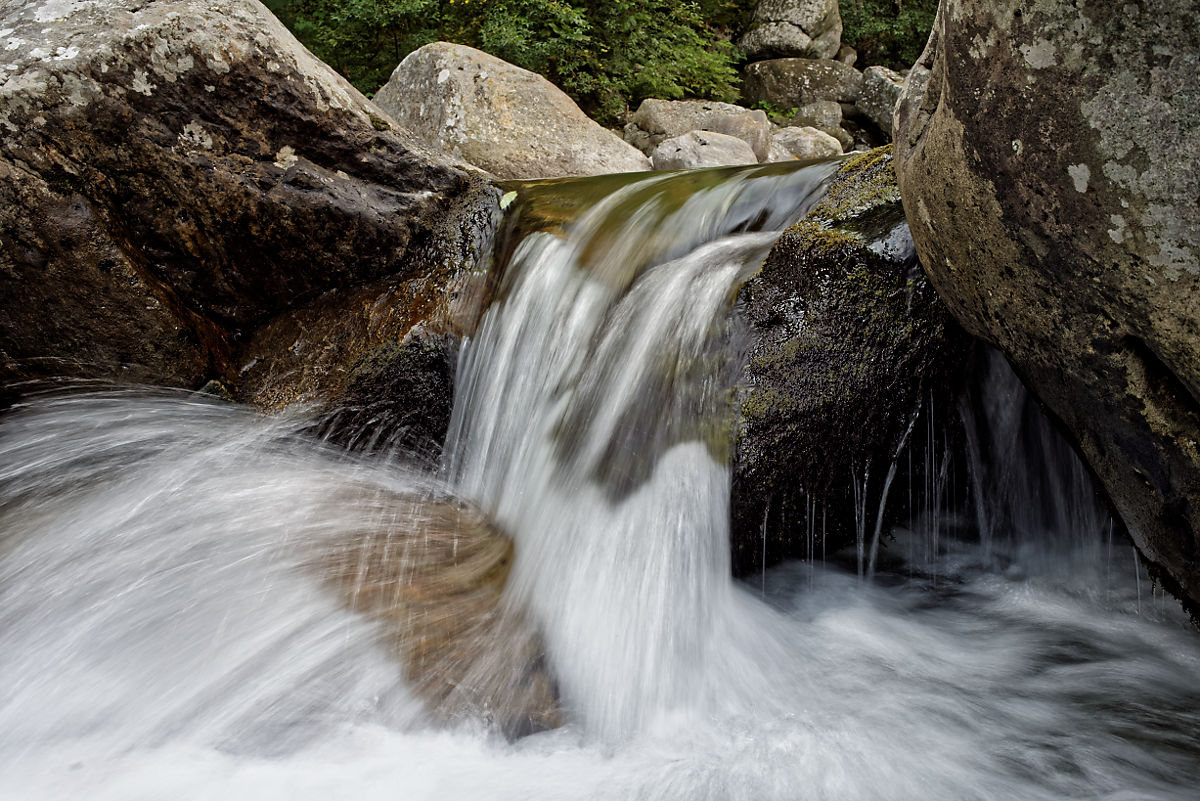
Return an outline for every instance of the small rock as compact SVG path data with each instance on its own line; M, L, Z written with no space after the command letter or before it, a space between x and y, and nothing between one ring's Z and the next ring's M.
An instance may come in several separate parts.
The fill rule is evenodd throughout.
M682 169L736 165L757 164L758 159L749 144L736 137L721 133L702 131L692 131L683 135L665 140L657 146L650 157L655 170Z
M772 142L799 160L816 160L839 155L843 152L841 143L831 135L812 127L789 127L775 132L772 136Z
M651 98L644 100L630 117L625 129L625 140L648 155L664 140L696 130L713 130L718 121L727 116L750 114L750 110L742 106L716 101L690 100L674 101Z
M767 157L771 142L772 126L765 112L761 110L754 110L742 113L730 114L717 118L711 129L714 132L733 136L748 143L758 159L762 162Z
M857 60L858 55L855 49L847 45L842 45L838 50L835 59L848 66L854 66Z

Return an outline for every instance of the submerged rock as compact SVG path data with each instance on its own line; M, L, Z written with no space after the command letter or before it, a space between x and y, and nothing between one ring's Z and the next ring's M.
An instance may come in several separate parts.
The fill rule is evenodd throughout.
M479 177L425 147L302 47L265 8L252 0L115 0L103 3L9 6L0 15L8 46L0 77L0 383L39 376L88 376L195 388L216 377L236 392L246 363L306 358L330 343L293 338L243 359L244 347L284 314L302 325L319 310L345 302L378 319L380 302L410 304L406 297L385 298L389 288L425 277L432 283L473 264L478 221L489 219L499 194Z
M530 179L590 175L647 170L651 167L643 154L592 120L561 90L543 77L470 47L438 41L417 49L403 60L374 98L377 104L428 144L504 179Z
M784 57L833 58L839 51L842 23L837 0L758 0L746 32L737 43L750 60Z
M1154 0L1137 6L1093 3L943 0L929 45L908 79L895 119L899 182L917 248L933 283L966 329L999 346L1031 389L1061 419L1104 486L1142 553L1157 566L1164 583L1200 608L1200 230L1196 215L1200 190L1200 26L1200 3Z
M896 186L890 147L845 160L820 203L779 238L759 273L741 287L736 305L752 342L739 392L732 503L734 569L742 573L761 567L764 553L768 562L805 555L810 546L833 551L855 539L855 520L862 517L863 502L854 499L853 481L865 482L869 525L873 524L883 478L906 431L927 397L946 395L967 355L963 336L923 274L915 257ZM824 518L812 540L809 527L814 512Z
M390 526L348 533L320 556L315 565L350 607L380 622L383 639L401 658L409 684L437 720L483 719L511 738L559 726L564 722L553 678L548 674L542 640L525 615L504 605L503 592L513 560L513 544L473 507L452 497L382 496L378 500L382 520L390 520Z

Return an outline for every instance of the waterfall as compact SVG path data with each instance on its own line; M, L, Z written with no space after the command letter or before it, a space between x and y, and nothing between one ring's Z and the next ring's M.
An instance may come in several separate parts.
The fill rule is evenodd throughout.
M782 225L802 212L830 170L822 166L781 174L749 172L693 193L676 209L670 201L688 175L645 178L608 195L561 236L539 232L522 241L508 266L506 297L489 312L463 356L448 449L448 474L458 491L483 505L515 539L519 554L510 588L514 601L533 609L545 633L551 660L569 708L588 729L610 740L637 731L657 716L682 708L719 690L708 685L720 655L719 631L732 603L729 550L729 398L741 359L726 322L736 287L758 268ZM615 212L627 228L616 248L603 252L596 241L612 226ZM664 229L685 232L664 246L653 241Z
M1080 463L997 355L959 408L967 434L950 434L948 409L921 409L891 461L862 478L863 581L853 551L835 563L810 544L808 561L769 568L745 584L730 577L729 542L731 392L747 344L729 314L738 285L757 269L777 233L816 202L835 165L779 165L522 185L513 208L519 235L498 267L490 305L461 353L451 426L439 471L381 454L349 453L314 438L311 414L302 408L272 417L194 395L142 387L101 388L28 398L0 417L0 797L7 799L255 798L554 799L1056 801L1066 798L1191 799L1200 780L1200 640L1171 606L1153 602ZM398 631L440 624L496 634L466 671L455 672L460 641L397 650ZM551 680L558 708L510 742L503 721L504 694ZM428 597L440 584L409 568L419 551L451 577L466 559L481 559L494 585ZM887 532L866 488L908 501L909 527ZM813 502L802 515L809 539L828 522Z

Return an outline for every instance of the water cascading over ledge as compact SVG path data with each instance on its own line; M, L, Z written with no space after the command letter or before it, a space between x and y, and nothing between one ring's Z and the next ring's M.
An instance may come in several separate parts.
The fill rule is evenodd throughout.
M751 336L730 319L738 283L754 273L778 229L815 209L836 165L643 177L605 190L555 228L520 238L478 327L463 349L442 475L417 474L397 453L347 453L312 440L305 417L266 418L206 399L127 392L32 402L0 423L0 687L0 792L15 798L128 797L144 792L248 798L285 786L289 798L397 794L415 798L811 799L1050 799L1121 796L1188 800L1200 775L1200 642L1157 602L1138 609L1137 574L1064 548L1047 572L1036 547L1009 547L1010 516L991 514L988 549L962 532L930 543L921 519L886 545L875 583L822 560L784 565L743 584L729 577L730 433ZM432 720L420 685L395 651L394 625L435 624L426 573L406 573L405 543L433 539L437 553L508 579L494 612L531 621L543 655L490 666L517 689L551 676L564 725L509 744L478 726L494 709ZM489 534L456 539L454 526L489 529L472 510L480 510L512 540L512 554ZM474 678L435 672L470 694ZM346 548L347 532L367 536L365 549ZM980 466L998 448L979 441ZM926 413L903 440L918 442ZM377 613L392 593L398 614Z

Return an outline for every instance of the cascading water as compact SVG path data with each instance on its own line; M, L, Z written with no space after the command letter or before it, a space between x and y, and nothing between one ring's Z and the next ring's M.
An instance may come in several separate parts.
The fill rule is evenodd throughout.
M926 548L917 568L884 564L874 585L834 567L784 565L749 590L728 577L727 399L741 344L726 319L736 286L757 264L777 231L811 202L830 167L715 171L622 179L559 233L533 233L517 246L476 336L464 349L443 474L435 480L385 459L347 455L305 438L301 417L272 419L184 396L130 390L36 400L0 419L0 794L5 799L259 798L550 799L1191 799L1200 775L1200 641L1170 612L1138 614L1136 572L1116 569L1101 592L1091 572L1013 570L1040 563L1009 532L1029 473L1061 468L1050 453L1021 447L988 462L1008 436L990 411L973 472L1006 499L978 513L987 543ZM512 536L517 551L503 602L539 629L568 724L511 743L471 722L433 721L406 685L378 621L354 612L314 564L349 532L390 531L449 491L474 502ZM927 537L929 520L917 520L912 537ZM1056 545L1059 564L1074 552Z

